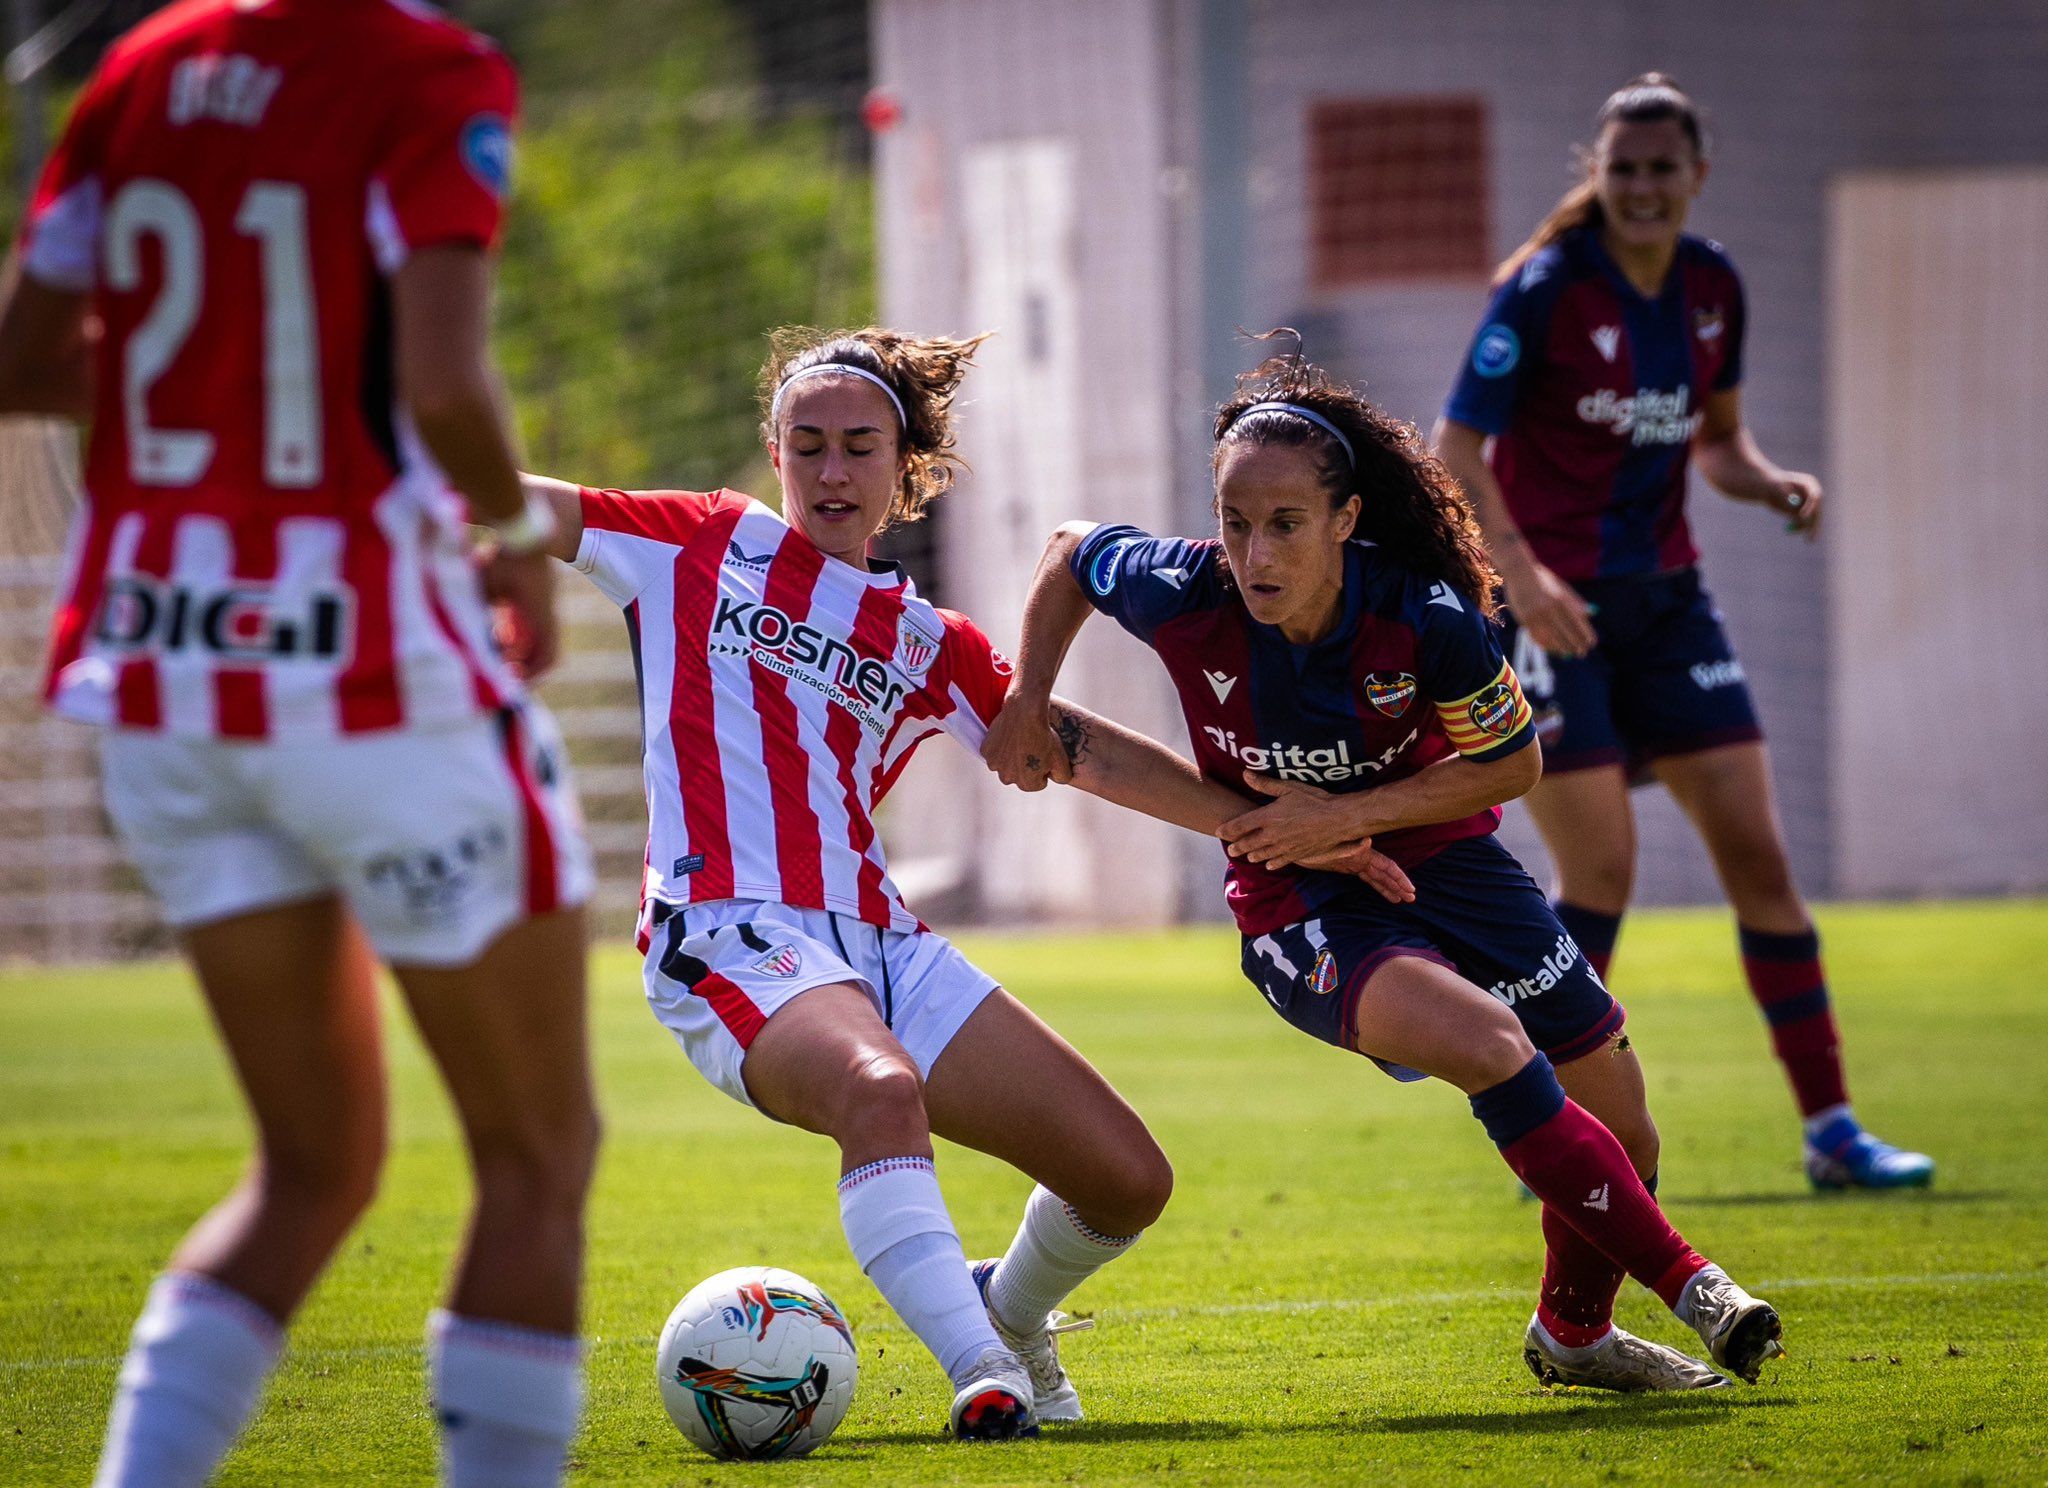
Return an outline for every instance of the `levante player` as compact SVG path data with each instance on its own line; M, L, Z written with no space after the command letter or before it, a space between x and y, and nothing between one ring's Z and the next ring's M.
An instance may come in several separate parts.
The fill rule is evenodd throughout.
M1415 434L1297 358L1278 358L1248 376L1215 421L1214 475L1220 539L1155 538L1128 526L1069 523L1053 535L1031 587L1017 672L983 755L1006 781L1033 789L1060 772L1048 735L1050 687L1090 607L1110 615L1158 654L1177 688L1199 768L1218 784L1247 784L1276 799L1221 828L1231 854L1225 896L1242 932L1242 970L1286 1021L1319 1040L1366 1055L1399 1078L1435 1076L1459 1088L1510 1166L1542 1200L1547 1257L1538 1309L1525 1335L1525 1359L1540 1380L1627 1390L1713 1389L1727 1380L1694 1358L1613 1327L1612 1306L1624 1272L1643 1282L1697 1332L1717 1365L1750 1381L1778 1350L1779 1318L1679 1237L1653 1199L1659 1143L1621 1010L1527 874L1493 836L1501 802L1526 792L1542 769L1529 709L1490 622L1492 579L1466 499ZM1395 903L1304 865L1320 854L1363 838L1404 867L1415 892Z
M1140 1118L1083 1057L908 909L890 877L872 814L922 741L943 733L976 750L1003 700L1010 667L970 619L926 602L899 567L869 558L869 542L888 523L916 518L947 489L955 466L952 403L976 343L870 329L837 335L785 331L763 375L763 437L780 482L781 515L741 493L615 492L529 478L560 518L553 551L583 570L625 613L641 690L650 832L643 929L648 1003L708 1082L770 1118L832 1137L841 1148L840 1208L847 1241L863 1270L953 1381L950 1427L956 1438L1006 1439L1082 1415L1078 1395L1056 1355L1057 1304L1096 1270L1125 1253L1168 1201L1172 1170ZM1166 749L1066 709L1058 748L1077 786L1209 833L1245 804ZM934 1172L933 1133L1004 1159L1038 1181L1009 1252L970 1271ZM1344 850L1391 893L1407 884L1387 860Z
M1438 454L1472 497L1505 589L1511 650L1543 732L1546 774L1526 799L1557 867L1556 912L1604 975L1631 893L1636 848L1629 783L1650 776L1666 785L1702 835L1736 915L1743 966L1804 1119L1804 1166L1817 1188L1887 1188L1930 1183L1934 1161L1879 1141L1853 1115L1817 934L1792 876L1756 710L1720 617L1702 583L1684 506L1689 462L1722 494L1782 513L1792 530L1814 537L1823 511L1820 482L1770 463L1745 427L1740 398L1746 317L1742 286L1723 249L1682 229L1708 171L1698 110L1668 77L1653 73L1627 83L1600 108L1587 174L1498 272L1495 292L1435 435Z
M459 1113L475 1178L474 1211L446 1304L429 1323L429 1373L447 1483L527 1488L556 1484L580 1416L582 1210L598 1137L585 1037L583 919L592 868L553 727L496 649L467 521L497 526L496 592L509 600L526 671L544 668L555 644L546 508L526 506L487 348L492 261L507 185L516 79L494 48L424 6L383 0L186 0L118 40L84 91L32 205L0 328L0 409L90 416L85 492L52 634L49 702L60 715L100 726L106 809L188 955L253 1115L258 1141L245 1179L187 1235L150 1291L122 1369L97 1478L99 1488L184 1488L207 1481L256 1407L292 1317L374 1193L386 1145L377 961L391 966Z

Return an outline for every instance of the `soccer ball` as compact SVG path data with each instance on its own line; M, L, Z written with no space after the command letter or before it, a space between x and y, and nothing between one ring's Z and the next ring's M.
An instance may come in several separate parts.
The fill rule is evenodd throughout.
M852 1402L859 1360L852 1332L842 1313L820 1289L794 1272L772 1267L741 1267L715 1274L692 1289L673 1310L662 1332L657 1351L657 1377L665 1409L682 1434L713 1457L755 1459L796 1457L809 1453L831 1435Z

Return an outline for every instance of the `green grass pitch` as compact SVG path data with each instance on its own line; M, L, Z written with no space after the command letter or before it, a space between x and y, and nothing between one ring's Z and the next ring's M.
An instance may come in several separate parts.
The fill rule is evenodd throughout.
M1541 1394L1518 1360L1539 1261L1537 1219L1452 1090L1402 1086L1287 1029L1239 979L1228 934L970 940L969 949L1097 1061L1151 1122L1178 1168L1174 1204L1142 1246L1074 1299L1102 1325L1066 1349L1090 1419L1025 1445L960 1447L940 1439L948 1394L933 1365L856 1272L839 1235L829 1144L766 1124L705 1087L642 1008L630 952L599 955L596 1025L609 1138L590 1220L590 1405L574 1481L593 1484L860 1483L1821 1482L2041 1483L2048 1475L2048 904L1834 909L1822 921L1860 1109L1881 1133L1934 1151L1943 1167L1931 1193L1820 1198L1804 1191L1789 1102L1740 979L1725 916L1646 913L1631 920L1618 971L1665 1139L1664 1195L1679 1227L1785 1313L1789 1354L1758 1387L1674 1400ZM215 1044L181 970L158 968L0 974L0 1482L81 1483L89 1473L125 1332L148 1279L186 1225L231 1182L245 1151L245 1128ZM409 1033L394 1030L395 1146L381 1200L307 1307L268 1401L222 1480L231 1484L428 1482L433 1466L418 1347L467 1193L445 1106ZM652 1383L652 1341L673 1300L704 1274L753 1261L786 1265L822 1283L853 1315L864 1373L848 1420L822 1453L798 1465L721 1465L696 1455L665 1421ZM1009 1169L948 1147L939 1168L972 1257L1005 1245L1028 1185ZM1626 1327L1681 1342L1678 1326L1635 1287L1621 1305Z

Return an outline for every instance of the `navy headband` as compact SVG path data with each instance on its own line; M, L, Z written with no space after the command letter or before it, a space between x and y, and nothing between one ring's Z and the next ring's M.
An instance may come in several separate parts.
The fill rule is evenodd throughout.
M1233 428L1246 417L1258 413L1279 413L1301 418L1320 428L1336 440L1345 453L1348 462L1355 470L1356 462L1354 449L1349 439L1332 421L1314 410L1298 404L1281 401L1269 401L1256 403L1244 409L1232 423Z

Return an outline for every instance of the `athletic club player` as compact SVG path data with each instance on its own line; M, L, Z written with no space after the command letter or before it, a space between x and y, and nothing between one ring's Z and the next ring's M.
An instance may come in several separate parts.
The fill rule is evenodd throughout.
M497 528L497 579L530 671L546 666L555 644L545 505L524 501L485 340L491 263L506 183L516 82L498 53L424 6L385 0L185 0L117 41L84 92L36 193L0 317L0 408L91 419L85 495L53 628L48 697L58 714L100 726L106 808L190 958L253 1115L258 1146L245 1180L188 1235L150 1291L123 1367L96 1483L171 1488L205 1482L255 1408L291 1317L375 1191L386 1138L376 962L391 966L458 1108L476 1180L474 1207L447 1303L430 1321L430 1368L446 1481L463 1486L556 1484L580 1411L581 1214L598 1132L585 1052L582 904L592 880L553 727L496 652L465 525L466 511Z
M779 479L782 515L739 493L621 493L529 478L531 491L552 498L560 529L551 547L623 608L640 681L650 833L642 927L646 992L653 1010L707 1081L765 1116L832 1137L842 1150L839 1203L847 1240L863 1271L944 1368L955 1388L949 1427L958 1438L1003 1439L1082 1414L1056 1352L1057 1304L1094 1271L1127 1250L1167 1203L1172 1171L1141 1119L1077 1052L908 910L890 879L871 815L921 741L941 732L976 750L1003 697L1009 667L971 620L927 603L895 565L869 560L869 541L888 523L918 518L954 473L952 401L976 343L870 329L827 336L783 331L763 375L763 438ZM1245 804L1163 748L1063 706L1056 741L1078 786L1208 833ZM1005 1159L1037 1181L1009 1252L970 1271L934 1174L932 1133ZM1382 858L1368 867L1387 892L1405 891L1405 879Z
M1794 882L1774 801L1768 757L1741 666L1701 581L1684 507L1689 456L1722 494L1785 514L1789 529L1815 537L1823 504L1818 480L1771 464L1743 424L1740 394L1746 315L1741 284L1723 249L1682 229L1708 171L1698 110L1668 77L1653 73L1627 83L1600 108L1587 175L1498 271L1494 296L1435 434L1439 456L1472 496L1505 587L1513 654L1545 734L1546 774L1527 801L1557 867L1556 911L1604 975L1631 892L1635 845L1628 785L1642 771L1666 785L1702 834L1736 915L1744 969L1804 1118L1805 1168L1817 1188L1927 1185L1933 1160L1886 1144L1862 1128L1852 1112L1815 928Z
M1688 1355L1614 1328L1611 1309L1624 1271L1650 1287L1702 1338L1716 1364L1750 1381L1778 1350L1779 1319L1677 1235L1652 1198L1659 1151L1638 1059L1622 1032L1624 1015L1524 870L1493 837L1501 802L1524 793L1542 771L1528 707L1489 622L1492 579L1467 502L1416 434L1297 357L1277 357L1247 376L1216 418L1213 468L1221 540L1160 539L1120 524L1067 523L1050 539L1027 602L1018 668L983 754L1006 781L1032 787L1046 777L1048 700L1060 663L1092 606L1156 650L1177 688L1200 770L1217 783L1246 782L1275 799L1220 829L1231 854L1225 894L1243 935L1243 971L1290 1024L1332 1045L1365 1054L1400 1079L1433 1075L1460 1088L1510 1166L1542 1201L1547 1262L1524 1357L1541 1381L1634 1391L1715 1388L1728 1381ZM1405 869L1415 890L1403 903L1358 892L1353 881L1303 868L1335 843L1368 840Z

